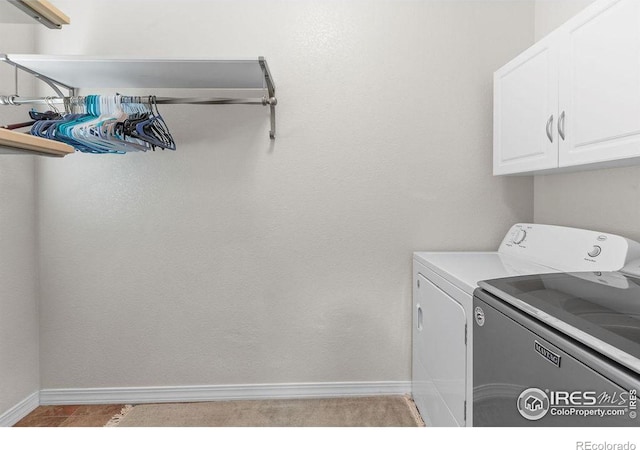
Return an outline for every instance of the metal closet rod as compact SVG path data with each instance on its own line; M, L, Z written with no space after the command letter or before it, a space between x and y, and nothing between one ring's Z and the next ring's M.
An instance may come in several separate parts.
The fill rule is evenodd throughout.
M174 97L155 97L156 104L197 104L210 105L239 104L273 106L277 104L277 99L274 97L264 97L258 98L225 98L213 97L209 98L191 97L180 98ZM83 98L82 96L70 97L23 97L14 95L6 96L0 95L0 105L13 105L17 106L21 105L36 104L63 103L68 99L72 104L75 100ZM121 98L123 103L149 103L149 96L122 96Z

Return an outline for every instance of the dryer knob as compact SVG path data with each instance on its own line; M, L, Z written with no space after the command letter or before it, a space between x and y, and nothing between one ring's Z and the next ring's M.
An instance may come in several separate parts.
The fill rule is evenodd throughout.
M526 231L521 229L516 234L513 240L514 245L515 244L519 244L522 243L525 239L527 234Z
M588 252L588 256L592 257L596 257L600 254L602 250L600 246L596 245L594 246L593 246L592 250Z

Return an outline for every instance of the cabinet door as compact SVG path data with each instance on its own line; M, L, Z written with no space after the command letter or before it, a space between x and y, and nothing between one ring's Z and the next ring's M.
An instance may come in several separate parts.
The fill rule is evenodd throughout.
M558 116L558 72L557 59L558 51L556 34L552 34L523 53L496 72L494 76L494 157L493 174L498 175L527 172L558 167L558 148L556 123Z
M563 43L560 58L560 115L559 129L566 138L560 137L559 167L622 159L640 155L640 0L605 0L597 3L563 26Z

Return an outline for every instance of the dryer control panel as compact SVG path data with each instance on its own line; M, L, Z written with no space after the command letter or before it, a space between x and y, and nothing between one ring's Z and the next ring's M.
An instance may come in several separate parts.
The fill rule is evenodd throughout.
M519 256L546 266L561 270L573 272L580 271L615 271L621 269L630 261L640 257L640 244L617 235L582 229L540 224L525 224L513 225L503 240L498 251L505 254Z

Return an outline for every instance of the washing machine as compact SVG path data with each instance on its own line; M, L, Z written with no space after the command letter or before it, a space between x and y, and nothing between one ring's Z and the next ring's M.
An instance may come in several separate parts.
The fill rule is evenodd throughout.
M617 235L587 230L549 225L520 223L510 227L496 252L415 252L413 258L412 385L412 396L426 426L473 426L473 406L473 292L483 280L538 274L565 272L617 271L630 261L640 257L640 244Z
M640 261L635 261L618 272L586 272L541 274L482 281L474 294L474 369L473 414L474 426L563 427L639 427L637 396L640 391L640 282L637 269Z

